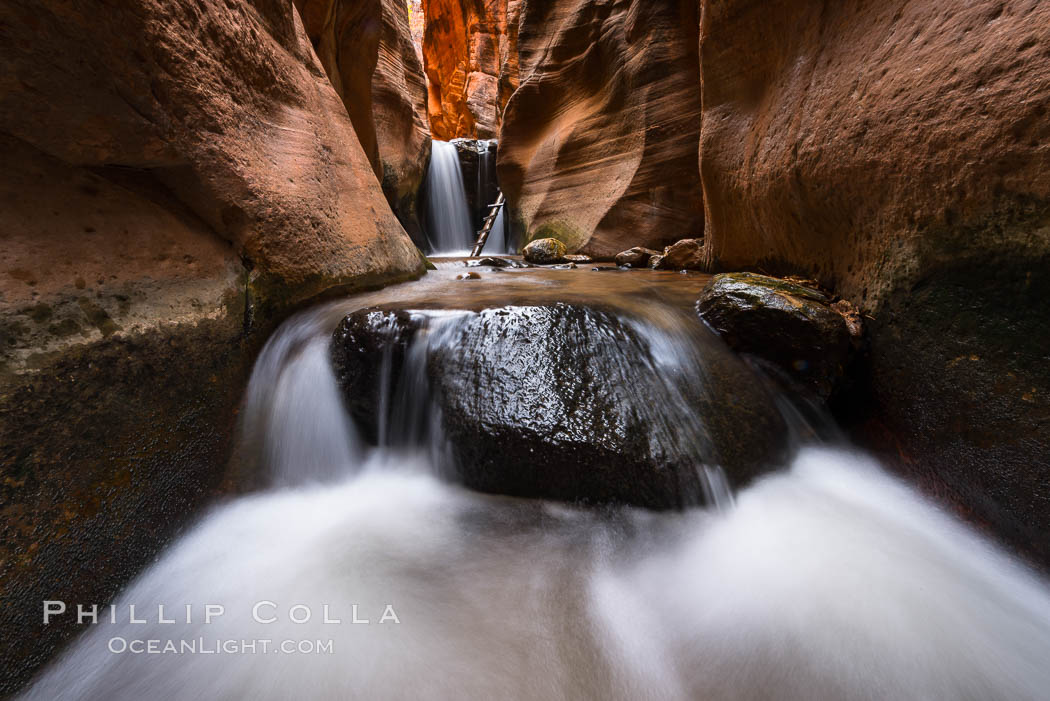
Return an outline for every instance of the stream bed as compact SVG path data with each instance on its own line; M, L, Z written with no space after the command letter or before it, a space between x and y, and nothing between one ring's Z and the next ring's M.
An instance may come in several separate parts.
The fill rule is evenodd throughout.
M121 594L23 696L27 699L735 699L1046 699L1050 691L1050 593L1046 581L839 438L730 353L692 312L707 275L608 269L469 268L451 259L421 280L332 302L289 319L262 350L245 397L238 459L253 466L266 488L217 505ZM531 391L564 416L603 417L599 432L610 457L643 432L645 455L674 465L678 501L648 508L625 505L622 491L590 502L571 488L601 489L575 477L549 499L508 496L497 483L474 484L463 463L470 457L516 478L557 458L502 440L472 439L468 457L449 406L477 410L494 432L486 388L518 377L536 381ZM397 307L426 317L398 372L381 356L375 427L353 417L332 358L333 330L356 309ZM543 374L551 331L526 314L488 319L495 309L545 309L566 304L604 314L594 332L580 333L580 347L608 332L598 376ZM577 450L574 428L522 401L522 411L546 435L563 436L553 450ZM733 468L741 447L763 442L763 432L778 432L761 470ZM721 426L747 397L758 398L772 420ZM458 332L492 334L485 361L472 360ZM457 404L458 375L438 372L460 361L478 384ZM690 404L700 388L714 387L721 404ZM528 496L554 478L517 480L514 487ZM601 405L604 396L644 407L627 413ZM604 382L609 392L566 395ZM623 483L645 490L644 473ZM573 315L565 328L585 328ZM609 332L615 321L631 333ZM480 279L456 279L474 270Z

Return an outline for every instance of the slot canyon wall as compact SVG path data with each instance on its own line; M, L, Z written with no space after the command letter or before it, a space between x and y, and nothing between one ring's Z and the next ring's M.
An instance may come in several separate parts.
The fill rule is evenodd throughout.
M223 478L236 410L254 354L278 320L319 294L388 283L421 274L424 262L391 211L344 106L321 68L293 6L277 0L139 0L100 7L66 0L11 0L0 9L0 137L6 160L0 175L0 480L0 589L4 603L0 616L1 695L14 690L73 632L67 625L40 626L42 600L104 604L215 491L238 486Z
M517 26L523 0L423 0L424 26L422 49L428 85L428 115L433 138L446 141L456 138L490 139L499 137L504 107L518 85L517 44Z
M430 151L430 134L426 109L427 89L422 66L409 27L408 8L404 0L295 0L308 34L332 84L346 106L360 142L398 219L417 243L424 240L418 208L419 191L425 175Z
M1050 6L1037 0L983 0L963 4L929 0L862 1L772 0L760 3L733 0L704 3L701 44L703 94L702 175L706 208L706 253L712 268L810 274L862 307L871 338L869 429L898 444L897 461L989 528L1045 564L1050 558L1050 222Z
M568 0L557 2L523 1L518 28L520 85L507 104L500 136L498 176L516 217L515 228L525 233L523 241L550 236L562 240L571 251L606 257L636 245L659 247L679 239L702 237L704 219L698 160L700 135L699 12L698 0Z

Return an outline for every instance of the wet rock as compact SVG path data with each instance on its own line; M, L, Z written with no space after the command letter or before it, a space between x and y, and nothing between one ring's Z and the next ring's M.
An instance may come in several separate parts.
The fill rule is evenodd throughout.
M593 262L594 260L591 256L576 254L568 254L564 256L565 260L575 263L582 263L584 264Z
M393 380L400 376L409 343L421 324L421 319L404 310L373 309L359 310L347 315L334 332L331 353L334 371L342 390L347 409L367 439L373 443L377 442L381 395L385 389L389 390Z
M498 267L496 268L512 267L512 261L500 258L489 257L482 258L471 260L467 262L468 267Z
M460 477L465 484L481 491L527 497L627 503L661 510L699 501L701 490L697 470L703 464L722 464L734 486L745 483L782 457L786 430L771 400L744 363L697 323L688 337L676 338L597 309L556 303L548 306L510 307L468 314L458 320L430 350L427 367L445 431L454 448Z
M682 239L665 248L662 255L654 256L650 259L650 267L655 269L674 270L699 270L704 269L703 252L703 239Z
M480 230L484 224L484 219L490 212L491 206L497 199L500 192L496 174L495 165L498 153L498 143L494 140L484 140L457 138L450 142L456 149L461 171L461 175L472 225L474 231Z
M826 400L845 378L852 347L850 328L842 314L832 307L832 299L820 291L781 279L748 273L717 274L697 301L697 311L707 324L721 335L731 347L740 352L752 354L771 361Z
M466 486L489 493L596 503L626 503L660 510L703 502L703 489L698 471L705 465L722 465L732 485L742 485L782 460L787 446L786 428L771 398L746 364L701 325L684 318L680 337L587 306L555 305L507 307L447 316L412 310L367 309L348 314L334 334L331 356L350 411L374 442L382 389L418 372L429 377L432 406L427 415L441 417L441 429L452 450L453 471ZM427 344L425 352L407 351L412 340ZM406 363L426 364L412 369Z
M637 246L621 252L615 256L615 262L618 266L639 267L644 267L648 265L650 259L654 256L661 255L657 250Z
M568 263L560 264L552 266L553 269L559 269L564 270L573 269L577 269L578 266L574 263L570 262Z
M524 259L529 263L540 264L549 264L560 263L565 259L566 249L566 245L557 239L549 238L543 238L532 241L524 247L523 252Z
M456 276L456 280L474 280L481 279L481 275L479 273L471 271L472 272L463 273Z

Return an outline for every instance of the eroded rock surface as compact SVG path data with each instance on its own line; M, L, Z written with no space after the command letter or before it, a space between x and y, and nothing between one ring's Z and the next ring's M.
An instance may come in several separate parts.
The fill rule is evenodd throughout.
M633 247L617 254L614 259L617 265L632 267L646 267L653 256L661 255L659 251L643 247Z
M1050 380L1045 370L1050 328L1045 323L1050 255L1050 16L1050 5L1026 0L980 0L964 5L900 0L883 3L784 0L756 3L737 1L705 4L701 45L704 96L702 172L707 213L706 241L709 262L716 266L805 274L857 304L869 317L873 442L900 446L895 458L972 517L1044 562L1050 562Z
M523 0L428 0L424 3L425 23L423 50L429 92L428 111L433 138L448 140L458 137L488 139L499 136L504 107L518 83L517 38L517 23Z
M705 268L705 262L703 254L703 239L682 239L666 247L662 254L651 257L649 263L651 268L663 270L700 270Z
M564 2L525 2L519 24L518 41L521 84L507 105L500 138L499 181L528 239L556 236L571 250L607 259L635 244L658 249L684 236L700 236L703 228L703 207L698 169L700 86L697 50L698 4L687 0L617 0L598 4L587 0L568 0Z
M291 4L234 0L137 0L109 5L14 0L0 8L0 56L6 79L0 100L0 145L6 157L0 176L0 342L0 562L0 656L4 661L0 695L13 690L73 631L67 622L41 627L41 600L105 604L210 495L234 485L223 477L235 411L254 352L280 316L322 292L403 279L421 272L423 261L390 210L343 106L320 66Z
M384 193L404 227L418 241L423 241L418 204L418 198L430 152L430 135L426 111L426 84L422 65L413 42L408 19L408 9L404 0L295 0L308 34L331 82L347 109L361 144L382 184Z

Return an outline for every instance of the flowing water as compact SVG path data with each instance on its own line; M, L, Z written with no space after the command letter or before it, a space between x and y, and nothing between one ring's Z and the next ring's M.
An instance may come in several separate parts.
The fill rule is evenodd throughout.
M243 439L271 480L270 488L217 506L118 598L112 624L107 610L25 695L29 699L798 699L973 699L1047 699L1050 690L1050 592L1045 581L850 447L807 444L784 467L710 507L660 513L628 508L589 509L567 504L478 494L442 479L441 454L405 438L434 418L419 410L421 394L391 385L380 448L365 445L341 405L326 349L337 320L352 309L395 301L432 308L472 309L553 299L592 303L649 320L654 353L675 334L670 311L687 308L706 278L658 272L491 271L480 281L454 281L455 269L444 269L412 283L319 308L289 321L272 337L257 363L245 401ZM200 642L215 653L119 651L139 640ZM296 641L291 652L262 648L260 641Z
M432 255L469 255L476 237L472 224L466 197L461 168L456 148L452 143L434 140L432 144L432 154L427 176L428 236Z
M495 141L483 141L478 142L479 150L479 162L477 186L475 200L483 210L482 217L489 215L488 207L496 201L496 196L491 193L489 183L496 181L496 151L492 150L491 146ZM482 252L488 255L508 253L512 250L508 247L506 220L504 216L505 206L500 209Z
M507 221L505 215L506 205L500 208L491 231L484 248L483 253L487 255L504 253L511 251L508 241L507 230Z

